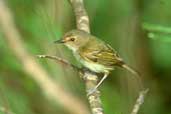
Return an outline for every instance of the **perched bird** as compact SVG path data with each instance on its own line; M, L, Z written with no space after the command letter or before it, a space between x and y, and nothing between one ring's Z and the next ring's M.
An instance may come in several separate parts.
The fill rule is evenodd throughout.
M70 49L72 50L73 54L80 63L85 67L94 72L99 73L103 73L104 75L103 77L96 86L90 93L94 92L101 84L106 78L109 74L111 70L113 70L115 66L121 67L126 69L136 75L140 75L137 72L127 65L125 63L122 59L112 47L108 44L96 37L84 31L80 30L72 30L68 32L67 32L62 39L55 41L55 43L62 43Z

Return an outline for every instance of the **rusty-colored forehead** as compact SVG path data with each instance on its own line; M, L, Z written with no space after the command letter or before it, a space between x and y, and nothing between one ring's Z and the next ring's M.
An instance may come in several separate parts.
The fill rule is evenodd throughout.
M64 34L63 41L66 42L71 41L72 36L74 35L71 34L66 34L65 36Z
M64 37L65 42L66 41L69 41L71 38L71 36L68 36Z

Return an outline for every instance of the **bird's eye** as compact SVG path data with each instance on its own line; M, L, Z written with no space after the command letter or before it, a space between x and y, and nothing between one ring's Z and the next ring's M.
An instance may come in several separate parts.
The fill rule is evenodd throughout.
M69 40L74 41L75 41L75 38L72 38Z

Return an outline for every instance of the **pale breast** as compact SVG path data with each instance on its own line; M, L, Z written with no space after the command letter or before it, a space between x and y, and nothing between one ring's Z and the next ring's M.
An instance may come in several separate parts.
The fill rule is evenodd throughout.
M103 65L97 64L98 63L88 62L81 57L78 53L74 52L74 55L79 62L85 67L91 70L92 71L99 73L109 72L107 71L112 70L115 68L111 68L110 66L110 68Z

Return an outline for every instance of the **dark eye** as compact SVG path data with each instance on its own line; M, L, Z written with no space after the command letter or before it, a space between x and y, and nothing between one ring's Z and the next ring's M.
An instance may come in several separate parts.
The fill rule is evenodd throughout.
M75 38L72 38L69 40L74 41L75 41Z

